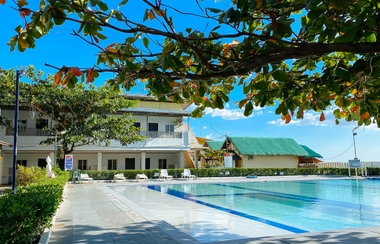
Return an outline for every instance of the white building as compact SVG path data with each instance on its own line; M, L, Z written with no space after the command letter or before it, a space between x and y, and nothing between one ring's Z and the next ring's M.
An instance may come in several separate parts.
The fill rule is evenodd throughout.
M137 119L136 127L140 127L140 134L147 137L145 141L125 146L123 146L114 140L109 147L101 144L76 147L72 153L73 157L73 169L92 170L113 170L136 169L179 168L190 167L194 167L191 157L188 157L188 151L193 147L199 147L189 125L190 111L183 110L187 107L182 104L173 103L172 101L159 102L151 97L140 95L128 95L128 98L139 101L135 107L120 111L131 113L133 117ZM49 136L42 128L53 124L50 118L45 118L39 119L35 111L20 108L19 117L19 129L17 141L17 164L28 166L35 166L46 167L46 157L54 158L54 145L40 145L38 144ZM3 146L3 164L1 165L0 174L3 184L9 183L13 165L13 147ZM5 141L13 141L14 108L4 106L1 110L1 116L11 119L12 123L10 127L0 128L0 140Z

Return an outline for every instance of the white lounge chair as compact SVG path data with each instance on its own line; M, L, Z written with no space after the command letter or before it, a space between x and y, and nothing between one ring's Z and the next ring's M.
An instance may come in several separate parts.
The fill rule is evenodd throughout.
M160 175L159 178L160 180L164 180L164 179L168 180L172 180L173 178L172 176L168 175L167 169L161 169Z
M152 178L153 179L157 178L158 180L160 176L160 173L159 172L155 172Z
M137 174L136 176L136 180L139 181L141 180L148 181L148 177L144 174Z
M126 181L126 178L123 173L117 173L119 174L115 174L113 180L115 182L119 180L124 181Z
M87 173L85 174L80 174L80 180L82 181L86 181L90 182L90 180L93 184L93 178L90 178L88 174Z
M195 175L192 175L190 169L184 169L184 171L181 176L182 179L195 179Z

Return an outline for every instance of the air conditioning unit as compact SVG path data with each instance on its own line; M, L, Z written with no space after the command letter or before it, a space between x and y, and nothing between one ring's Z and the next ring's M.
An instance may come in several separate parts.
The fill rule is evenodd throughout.
M183 119L177 119L176 122L177 125L181 125L183 123Z

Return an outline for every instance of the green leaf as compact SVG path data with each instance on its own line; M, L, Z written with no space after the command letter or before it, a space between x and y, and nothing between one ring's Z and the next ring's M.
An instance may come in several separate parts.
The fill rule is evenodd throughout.
M90 5L92 6L96 6L99 2L101 0L90 0Z
M121 6L126 4L126 2L127 4L129 0L124 0L120 2L118 6L120 7Z
M149 39L145 37L143 39L143 43L146 48L148 48L149 44Z
M99 0L98 5L102 11L107 11L109 9L107 5L108 4L103 3L105 2L100 1Z
M248 117L249 116L252 114L253 110L253 106L252 101L247 101L249 102L245 105L244 114L244 115Z
M289 80L287 75L286 72L280 70L276 70L276 71L272 73L272 76L275 80L283 82L288 82Z
M207 8L205 9L213 13L220 13L224 11L219 9L213 8Z
M376 35L373 33L369 34L371 35L366 36L365 41L368 42L376 42L377 38L376 40Z
M339 37L335 40L335 43L341 43L352 42L354 41L357 34L358 34L359 30L358 28L350 28L352 29L348 29L350 30L348 31L343 35Z
M339 79L341 79L343 81L350 81L352 76L352 73L348 70L345 69L341 67L338 67L335 71L335 72Z

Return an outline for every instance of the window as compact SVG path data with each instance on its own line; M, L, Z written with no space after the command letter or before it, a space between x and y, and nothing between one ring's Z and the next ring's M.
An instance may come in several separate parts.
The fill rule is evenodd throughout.
M149 131L158 131L158 123L149 123Z
M39 158L38 161L38 165L37 163L38 167L42 168L46 168L46 165L47 163L45 158Z
M248 155L248 160L253 160L253 155Z
M150 169L150 158L146 158L145 161L145 169Z
M108 161L108 165L107 169L110 170L116 170L117 168L117 160L115 159L109 159Z
M27 120L18 120L18 127L21 128L26 128L27 126Z
M141 126L140 122L134 122L134 125L132 126L136 127L137 131L137 134L140 134L140 130Z
M125 169L135 169L135 158L125 158Z
M165 125L165 132L174 132L174 125Z
M87 170L87 160L78 160L78 169L83 170Z
M157 138L158 136L158 123L149 123L148 126L148 131L149 129L148 136L151 138Z
M37 119L36 122L36 128L38 129L42 129L46 127L48 127L48 120L46 119Z
M167 160L165 159L159 159L159 169L167 169Z
M18 165L26 167L27 165L27 160L17 160L16 162Z

